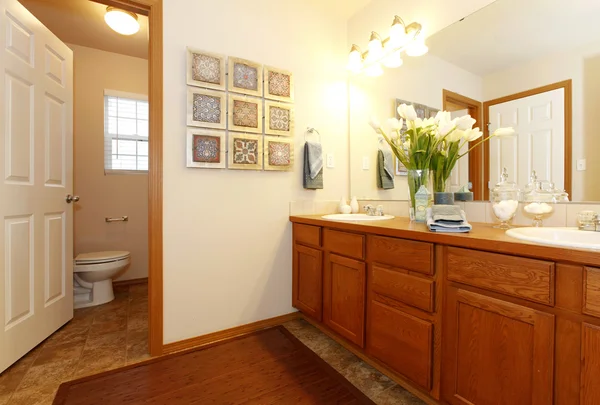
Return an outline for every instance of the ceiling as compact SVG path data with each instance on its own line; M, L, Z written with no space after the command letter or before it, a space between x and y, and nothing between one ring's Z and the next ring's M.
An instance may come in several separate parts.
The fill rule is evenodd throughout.
M482 76L533 60L554 53L581 48L600 39L600 25L597 20L600 13L600 1L596 0L498 0L483 9L444 29L428 39L427 43L430 49L430 53L475 74Z
M138 21L140 25L140 31L132 36L123 36L111 30L104 21L106 6L89 0L18 0L22 4L59 38L65 43L79 45L111 52L147 59L148 55L148 20L146 16L138 15Z

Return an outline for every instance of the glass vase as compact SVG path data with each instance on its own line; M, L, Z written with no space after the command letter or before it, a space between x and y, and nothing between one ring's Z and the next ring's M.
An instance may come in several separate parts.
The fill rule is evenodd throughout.
M430 173L429 169L409 169L407 172L407 177L409 192L409 213L411 221L425 222L424 210L430 206L431 206L433 194L432 189L432 182L430 178ZM423 185L427 191L427 200L423 203L417 200L416 195Z

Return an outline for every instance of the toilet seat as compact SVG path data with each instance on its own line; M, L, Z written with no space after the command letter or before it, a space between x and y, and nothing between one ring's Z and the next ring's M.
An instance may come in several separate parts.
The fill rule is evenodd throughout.
M118 261L129 258L131 252L123 251L106 251L102 252L83 253L78 255L77 256L74 261L75 265L88 265L108 263Z

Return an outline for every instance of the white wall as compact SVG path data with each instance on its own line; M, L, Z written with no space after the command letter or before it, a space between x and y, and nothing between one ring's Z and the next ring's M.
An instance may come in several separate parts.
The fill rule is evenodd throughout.
M291 291L292 263L291 227L288 221L289 201L301 199L336 199L348 194L347 85L344 67L347 55L345 18L323 10L319 0L286 2L284 6L277 0L199 2L194 0L166 0L164 7L164 337L165 343L176 341L291 312ZM295 75L296 159L294 171L285 173L223 170L190 169L185 167L186 129L185 123L186 109L185 60L186 46L248 59L293 71ZM335 153L335 169L324 169L325 190L302 190L302 149L304 129L311 125L321 132L325 151Z
M394 105L397 98L426 105L438 109L442 109L442 90L446 89L477 100L482 100L482 78L430 54L414 58L404 56L404 65L395 69L384 69L384 75L374 78L362 74L351 78L349 87L350 91L350 170L351 194L363 199L396 200L408 199L408 190L405 176L395 176L395 189L387 190L378 189L376 181L377 168L376 163L378 143L376 135L368 124L370 115L376 115L383 124L389 118L395 116ZM348 21L348 48L355 42L365 51L371 30L379 32L384 39L388 34L390 25L395 14L399 15L408 23L415 21L422 23L425 34L429 36L490 3L490 0L416 2L384 0L375 0ZM371 167L367 170L363 170L363 157L369 157Z
M108 250L125 250L131 252L131 266L118 280L143 278L148 276L148 254L147 241L148 223L147 216L148 174L122 175L104 175L104 90L108 89L141 94L147 94L148 77L148 65L147 60L75 45L68 45L74 51L74 193L80 196L80 201L74 205L74 246L75 254ZM117 217L129 215L129 222L106 223L104 217Z
M595 166L597 146L594 142L595 132L593 121L597 104L590 104L593 98L592 92L586 81L593 80L595 74L588 65L587 80L584 76L585 64L586 59L600 52L600 42L577 50L549 55L512 68L490 74L483 78L483 94L486 101L565 80L571 79L573 96L572 102L573 118L572 135L573 139L572 164L572 201L596 200L600 199L595 190L594 173L600 172L591 169L600 167ZM576 171L576 159L587 158L588 166L587 171Z

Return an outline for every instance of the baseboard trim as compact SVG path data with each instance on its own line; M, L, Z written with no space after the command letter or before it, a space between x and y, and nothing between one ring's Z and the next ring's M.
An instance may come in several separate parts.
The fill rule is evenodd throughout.
M148 282L148 276L144 278L131 279L127 280L113 281L113 286L127 286L141 284L147 284Z
M279 325L292 320L301 318L299 311L287 314L262 320L228 329L192 338L163 345L163 354L168 354L192 348L200 347L226 339L251 333L263 329Z
M324 325L301 313L299 317L300 317L327 335L346 349L354 354L362 360L388 377L420 399L429 405L439 405L440 403L419 389L413 386L410 381L379 362L369 357L361 350L338 335L334 332L330 330Z

